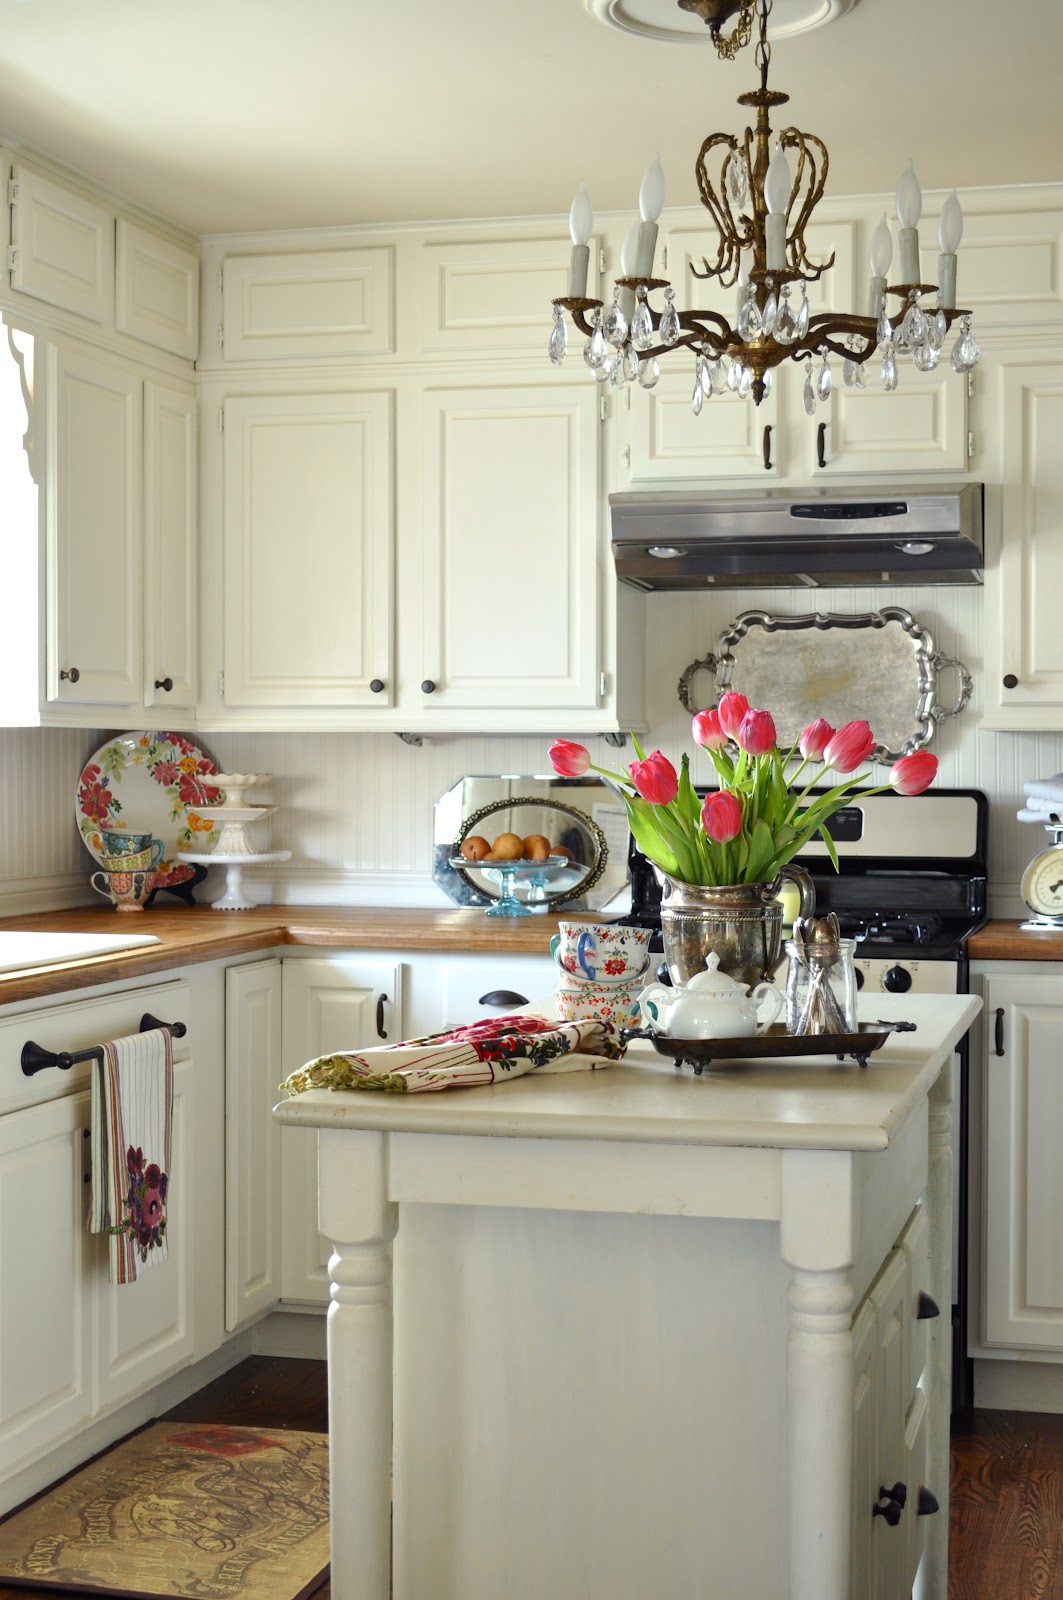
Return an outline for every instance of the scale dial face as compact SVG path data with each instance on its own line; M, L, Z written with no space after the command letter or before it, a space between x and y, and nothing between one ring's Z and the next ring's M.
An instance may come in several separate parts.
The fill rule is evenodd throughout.
M1031 860L1023 874L1020 891L1025 904L1037 915L1063 922L1063 842L1040 853Z

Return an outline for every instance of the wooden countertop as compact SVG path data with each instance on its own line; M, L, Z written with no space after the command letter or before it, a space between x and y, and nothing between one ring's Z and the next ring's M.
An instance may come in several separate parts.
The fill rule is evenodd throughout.
M549 954L549 940L557 930L559 917L547 914L521 918L489 918L477 908L454 909L296 906L260 906L245 912L217 912L205 906L148 908L143 914L120 915L91 907L0 920L0 930L149 934L158 935L158 945L0 974L0 1005L132 978L181 965L233 957L286 944L340 949L407 950L438 952Z
M1063 962L1063 930L1021 930L1018 921L992 920L967 940L968 955L973 960L1011 960Z

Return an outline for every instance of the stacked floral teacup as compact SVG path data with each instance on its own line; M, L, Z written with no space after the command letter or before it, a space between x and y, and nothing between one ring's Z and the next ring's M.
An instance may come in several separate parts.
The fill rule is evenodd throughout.
M589 1019L610 1022L619 1027L633 1026L639 1018L638 996L644 985L652 930L587 919L561 920L558 933L551 941L551 951L559 971L556 988L558 1017L570 1021Z

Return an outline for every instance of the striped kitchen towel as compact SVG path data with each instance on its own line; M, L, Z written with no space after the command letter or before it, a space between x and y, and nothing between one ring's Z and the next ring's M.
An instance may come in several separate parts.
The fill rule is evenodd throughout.
M170 1173L173 1090L172 1044L169 1029L156 1028L102 1045L102 1060L93 1061L91 1085L91 1195L88 1230L109 1234L109 1278L116 1285L135 1281L141 1271L166 1259L167 1201Z
M420 1039L354 1052L341 1052L317 1058L290 1075L280 1088L290 1095L312 1089L373 1090L404 1094L503 1082L534 1071L537 1075L602 1068L622 1056L625 1046L615 1025L596 1020L557 1022L526 1013L493 1017Z

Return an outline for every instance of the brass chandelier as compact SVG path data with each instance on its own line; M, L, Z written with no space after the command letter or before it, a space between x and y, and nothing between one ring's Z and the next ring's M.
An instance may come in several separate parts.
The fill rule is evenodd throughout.
M867 363L878 354L878 378L886 392L897 388L899 360L909 357L918 371L936 369L950 327L960 324L950 363L957 372L968 371L980 358L968 311L956 308L956 256L964 219L954 190L939 216L939 284L921 283L918 226L923 197L911 161L897 186L898 283L888 284L894 241L884 216L871 237L868 313L811 312L806 289L833 265L835 255L818 264L809 258L805 232L823 192L830 158L821 139L790 125L773 136L770 117L790 96L767 87L771 51L766 32L773 0L677 0L680 7L704 18L720 56L732 60L758 30L755 52L760 87L738 96L738 104L755 108L757 125L740 139L722 132L705 138L695 164L699 194L719 233L714 257L705 256L691 274L737 290L733 324L718 311L678 309L670 282L653 275L653 258L665 187L659 159L647 171L639 196L640 219L625 240L611 304L586 296L593 212L582 183L569 213L573 247L567 295L556 299L548 354L556 366L564 361L568 346L567 312L584 340L583 358L597 380L619 388L632 381L650 390L660 378L659 359L682 349L695 354L692 406L696 414L709 397L729 391L751 396L758 406L771 387L774 371L783 361L805 362L804 405L810 416L832 390L831 355L841 359L844 383L862 389L868 380ZM655 309L649 297L663 291L663 308Z

